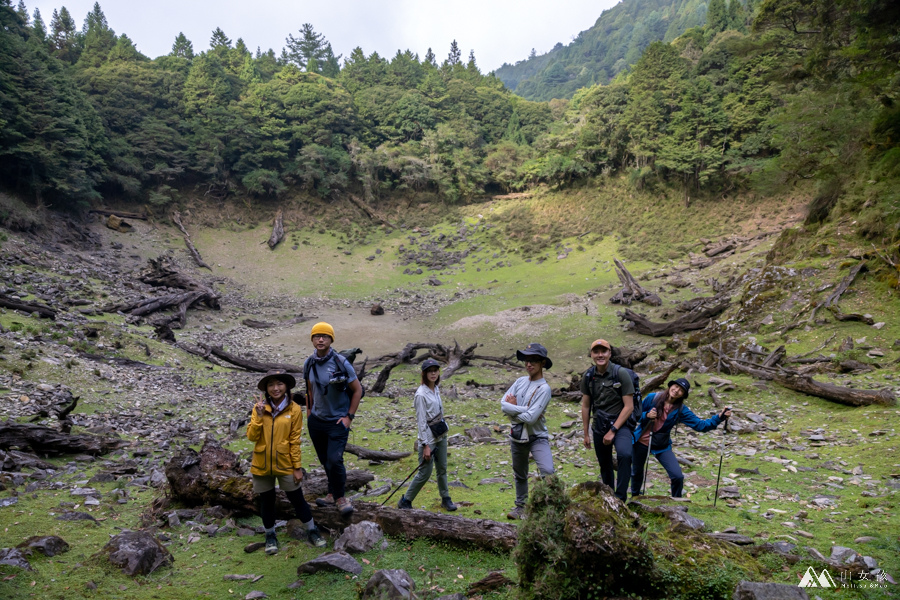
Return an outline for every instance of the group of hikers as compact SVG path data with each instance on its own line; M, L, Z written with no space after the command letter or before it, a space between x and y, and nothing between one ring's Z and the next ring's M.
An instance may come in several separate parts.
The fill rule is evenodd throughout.
M246 434L255 445L250 469L266 536L265 552L272 555L279 550L275 530L275 483L284 491L307 532L309 542L318 548L327 544L313 521L311 508L303 496L300 441L305 407L309 437L328 480L327 494L315 501L318 506L336 506L343 516L353 513L352 503L345 495L346 472L342 457L363 391L351 362L332 349L336 334L332 326L321 321L311 328L311 341L315 351L304 363L303 374L307 391L304 408L302 395L292 395L297 380L284 370L270 371L258 382L259 393ZM637 377L631 370L611 362L613 347L605 339L596 339L589 348L592 365L581 378L583 438L585 449L593 446L599 463L602 482L611 487L619 499L625 502L630 482L632 495L642 495L645 463L650 453L661 463L671 481L671 497L682 496L684 477L672 448L671 431L679 422L699 432L713 430L732 415L728 407L703 421L685 405L691 385L684 377L669 382L667 388L641 399ZM543 374L553 366L545 346L533 342L515 353L527 373L514 382L500 402L500 409L510 422L509 440L515 487L515 504L507 518L523 519L528 495L529 458L533 458L542 477L555 473L545 413L551 398L551 389ZM415 392L413 404L416 415L419 461L415 476L397 504L399 509L409 509L435 468L442 508L451 512L458 509L450 497L447 476L448 425L444 419L440 388L440 364L430 357L421 363L421 384ZM617 469L613 464L613 449L617 458Z

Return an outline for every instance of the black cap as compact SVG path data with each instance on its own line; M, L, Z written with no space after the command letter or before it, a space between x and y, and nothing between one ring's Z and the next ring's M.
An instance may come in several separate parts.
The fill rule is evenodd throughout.
M526 356L539 356L546 360L543 368L550 369L552 366L552 362L548 357L548 353L545 347L538 343L529 343L524 350L517 350L516 355L518 360L524 361Z
M690 388L690 384L688 380L684 378L679 378L669 382L666 386L670 386L674 384L677 385L683 389L685 393L682 399L686 399L689 395Z
M430 368L435 367L440 367L440 363L436 360L432 358L429 358L421 363L420 367L422 372L423 372Z

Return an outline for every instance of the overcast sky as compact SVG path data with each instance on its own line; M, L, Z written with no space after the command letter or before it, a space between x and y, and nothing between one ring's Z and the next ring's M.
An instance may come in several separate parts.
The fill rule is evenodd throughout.
M452 40L456 38L465 59L473 49L479 66L485 74L506 62L514 63L527 57L533 47L542 55L559 42L567 45L579 32L591 27L603 10L617 4L619 0L457 0L452 2L428 0L343 0L339 2L311 2L303 0L258 0L239 2L230 0L99 0L110 26L119 34L126 33L142 53L152 58L169 53L178 32L184 32L197 52L208 49L211 32L219 26L233 41L240 37L251 50L272 48L279 55L289 33L296 35L302 24L309 22L332 43L335 54L349 55L353 48L360 45L368 56L374 51L389 58L399 50L411 49L422 57L430 46L440 62L446 57ZM95 0L66 0L59 2L24 0L30 15L38 7L48 28L53 10L66 5L80 29Z

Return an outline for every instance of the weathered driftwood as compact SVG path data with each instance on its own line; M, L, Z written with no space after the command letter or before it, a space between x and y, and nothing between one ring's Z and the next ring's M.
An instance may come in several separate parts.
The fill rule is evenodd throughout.
M352 524L364 521L371 521L377 523L387 535L402 537L407 539L428 538L464 547L474 547L498 551L510 551L517 543L517 531L515 525L484 519L475 520L464 517L418 509L404 510L372 503L355 501L353 514L349 518L342 517L336 507L312 507L315 522L333 530L340 530ZM285 516L292 516L292 512L286 512Z
M283 210L279 209L274 221L272 233L267 243L272 251L283 239L285 234L283 224Z
M123 233L128 233L134 228L129 222L117 215L112 214L108 216L106 223L106 227Z
M20 471L24 468L35 469L56 469L56 466L47 462L32 454L14 450L0 451L0 470L10 472Z
M34 453L45 455L79 454L102 455L128 445L127 441L115 438L102 437L85 434L79 435L72 435L50 428L38 425L18 423L8 421L0 424L0 449L19 448L30 448Z
M786 354L785 346L781 345L773 351L763 360L762 365L764 367L775 367L781 360L785 358Z
M646 351L635 349L631 349L622 347L614 346L611 352L610 362L614 363L632 370L648 356Z
M282 369L291 373L301 373L303 370L302 366L283 363L271 363L258 361L251 358L242 357L229 353L219 346L210 346L200 345L204 350L208 350L210 354L219 358L231 364L253 372L260 372L264 373L270 370Z
M849 273L826 299L822 304L822 307L828 308L837 304L842 296L852 284L859 273L867 269L867 266L865 261L859 263L851 269Z
M257 511L252 486L252 478L240 470L238 456L215 441L208 439L199 453L189 447L185 447L166 464L165 471L171 490L175 498L191 506L202 505L218 505L243 513L252 513ZM323 475L307 474L302 483L304 495L310 498L327 495L327 478ZM359 470L347 470L347 490L358 490L375 479L372 473ZM281 515L293 518L293 509L286 497L278 491L277 510Z
M55 320L57 314L56 310L48 306L42 304L22 302L18 300L14 300L4 295L0 295L0 307L22 311L32 315L36 313L41 317Z
M873 404L893 405L897 402L892 392L888 389L876 390L861 390L813 380L810 376L794 371L782 368L778 369L772 369L747 363L738 359L723 356L722 360L732 372L741 372L760 379L773 381L783 387L806 394L850 406L865 406Z
M735 249L737 245L736 241L732 239L728 239L715 243L711 244L704 248L703 252L708 257L713 257L731 250Z
M663 303L659 296L644 289L621 262L618 258L614 258L615 269L618 276L623 287L617 294L610 298L610 303L629 305L634 301L638 301L653 306L659 306Z
M688 313L672 321L661 323L653 322L627 308L623 313L619 313L620 319L630 321L635 324L635 331L641 334L656 337L667 336L688 331L703 329L710 323L712 319L726 310L730 302L726 299L713 306L698 309Z
M187 248L195 262L200 267L205 268L211 271L211 267L206 263L203 260L193 243L188 232L182 223L180 215L178 211L174 211L172 217L173 221L182 233Z
M345 447L345 452L356 455L360 459L364 460L395 461L410 456L413 452L398 452L376 451L347 443Z
M141 220L148 220L147 216L143 214L124 211L119 211L107 209L91 209L88 214L98 214L104 216L118 216L123 218L127 218Z
M834 316L837 320L842 322L847 321L857 321L872 325L875 323L874 319L868 315L856 313L843 313L836 304L828 307L828 309Z
M672 373L678 368L678 364L672 364L667 367L666 370L646 380L640 391L643 396L661 387L665 384Z

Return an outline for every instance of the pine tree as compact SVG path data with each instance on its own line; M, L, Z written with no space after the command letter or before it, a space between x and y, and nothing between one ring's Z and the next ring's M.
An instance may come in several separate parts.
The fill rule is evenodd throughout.
M194 58L194 53L192 43L191 41L187 39L183 32L180 32L173 43L172 50L170 54L172 56L182 57L190 60Z
M320 72L324 65L328 63L327 53L330 49L330 45L323 34L317 33L311 23L304 23L299 31L300 35L297 39L290 33L286 39L287 52L290 62L305 70L312 72ZM310 61L315 61L311 69ZM332 69L336 62L337 58L332 63Z
M715 33L723 31L728 28L728 10L724 0L710 0L707 9L707 26L709 30Z
M425 55L424 59L424 63L431 64L432 66L436 66L436 57L433 52L431 47L429 47Z
M461 63L461 52L458 45L456 40L454 39L451 44L450 51L446 63L451 67Z
M475 55L473 49L471 49L469 54L468 61L466 67L469 72L475 74L475 73L480 74L480 71L477 66Z
M84 42L84 48L79 59L79 65L84 66L98 66L106 60L110 52L115 46L117 41L115 33L109 26L106 18L99 4L95 2L92 11L88 13L83 24L82 35Z
M536 58L537 56L535 48L532 48L530 53L528 57L529 60Z
M29 23L29 16L25 5L24 0L19 0L16 10L17 14L21 17L26 27Z
M47 33L46 27L44 23L39 9L35 8L33 19L32 31L35 36L42 41L46 41Z
M742 2L739 0L730 0L728 7L728 29L744 32L747 30L746 23L746 14Z
M77 46L78 40L75 23L68 10L64 6L58 11L54 9L50 24L50 44L54 55L65 62L74 63L78 57Z
M210 48L214 49L219 48L231 48L232 41L226 35L221 28L217 27L213 32L210 41Z

